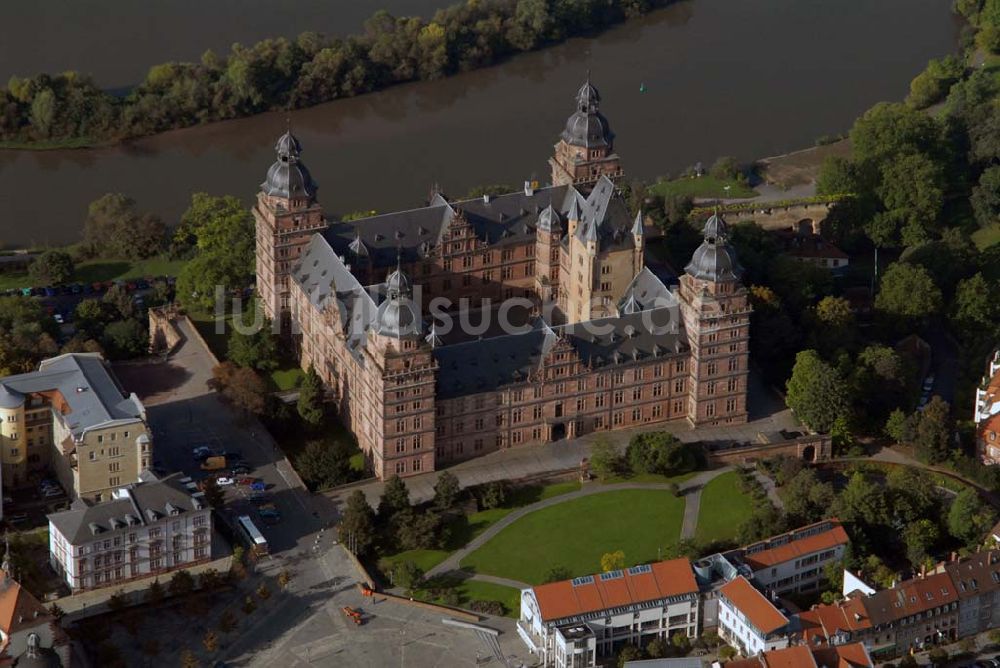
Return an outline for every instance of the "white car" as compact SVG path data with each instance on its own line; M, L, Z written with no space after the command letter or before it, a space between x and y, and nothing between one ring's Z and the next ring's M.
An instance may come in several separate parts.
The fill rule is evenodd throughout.
M230 477L219 477L215 480L219 486L230 486L235 484L235 480Z
M65 322L63 317L60 313L55 313L53 317L56 322L56 323L61 325Z

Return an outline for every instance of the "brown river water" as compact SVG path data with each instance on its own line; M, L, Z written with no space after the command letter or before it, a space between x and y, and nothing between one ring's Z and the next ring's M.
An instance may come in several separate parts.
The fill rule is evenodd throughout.
M727 154L745 161L810 146L818 136L847 130L857 115L879 100L900 100L928 59L954 51L959 27L949 11L950 0L689 0L590 39L575 40L486 69L433 82L417 83L291 113L291 122L305 149L302 156L320 187L320 198L331 215L361 209L389 210L420 205L434 183L456 196L479 184L548 180L547 157L573 106L573 96L589 68L601 95L627 175L649 179ZM271 114L171 132L118 147L68 151L0 151L0 247L72 242L78 238L87 203L106 192L121 191L173 224L195 191L237 195L249 203L273 158L273 140L284 130L286 113ZM331 33L353 31L371 11L368 0L352 4L348 19L340 15L340 2L216 0L133 3L103 0L90 5L133 6L113 21L135 31L90 53L85 45L101 38L89 33L85 42L76 32L92 30L93 17L71 29L59 21L46 22L46 34L72 43L33 61L48 67L89 68L102 83L128 81L153 63L172 58L191 58L205 48L309 29ZM206 16L251 15L248 5L268 15L214 30L202 25ZM393 0L388 9L417 12L439 3L426 0ZM24 70L26 64L5 62L10 44L0 47L0 69ZM285 9L306 7L304 15L279 16ZM159 37L159 27L176 35L178 43ZM20 48L41 50L37 43L25 43ZM147 16L145 5L161 8Z

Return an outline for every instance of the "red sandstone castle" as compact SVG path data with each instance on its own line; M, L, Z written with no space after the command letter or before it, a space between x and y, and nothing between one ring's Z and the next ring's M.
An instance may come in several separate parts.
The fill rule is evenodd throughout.
M600 94L588 81L577 93L577 104L550 158L552 186L457 202L436 193L425 207L350 221L326 220L317 199L317 187L300 158L301 145L289 132L276 142L277 160L269 169L255 205L258 291L266 312L291 336L304 368L314 366L378 477L418 474L499 449L578 436L585 433L683 419L694 425L745 423L750 308L735 253L727 242L725 221L714 215L704 227L704 240L675 286L671 276L645 259L642 214L631 215L614 182L623 174L608 121L599 111ZM460 316L475 325L502 315L516 297L521 306L517 333L457 326ZM435 296L451 299L446 315L430 303ZM457 323L449 333L442 326L450 315Z

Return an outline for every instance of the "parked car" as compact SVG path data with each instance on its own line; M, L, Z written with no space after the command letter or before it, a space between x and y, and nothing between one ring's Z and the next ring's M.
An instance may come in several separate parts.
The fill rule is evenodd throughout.
M213 455L213 451L206 446L199 446L192 449L192 454L193 458L200 461L208 457Z
M260 509L259 512L260 517L265 521L269 523L275 523L280 522L281 518L281 513L275 509Z
M65 324L65 319L64 319L62 314L60 313L56 313L52 316L56 322L56 323L60 325Z
M235 484L234 478L224 476L216 477L216 483L220 486L230 486Z
M236 484L243 486L250 486L254 484L257 479L253 477L249 476L241 476L236 478Z
M226 459L224 456L212 455L204 458L201 462L200 468L205 471L220 471L226 468Z
M251 469L248 465L240 463L235 465L231 467L231 473L234 475L245 475L250 473Z

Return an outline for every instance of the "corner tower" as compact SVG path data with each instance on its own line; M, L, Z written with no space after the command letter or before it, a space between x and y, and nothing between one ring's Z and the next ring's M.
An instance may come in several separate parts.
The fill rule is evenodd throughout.
M589 73L587 81L579 90L576 97L576 110L569 118L557 144L553 156L550 161L552 185L575 185L583 192L587 192L603 174L616 182L623 174L619 156L615 153L613 145L614 135L607 120L600 112L600 94L591 83Z
M727 225L716 212L706 223L703 230L704 241L695 252L680 279L680 306L691 354L688 392L689 396L687 418L692 425L745 423L747 419L747 396L749 327L750 309L747 291L741 281L743 270L738 262L735 251L727 239Z
M289 130L278 139L275 145L277 158L268 171L252 211L256 222L256 282L258 294L268 317L281 323L284 332L288 324L289 298L288 276L313 234L327 226L316 198L317 186L300 158L302 146Z

